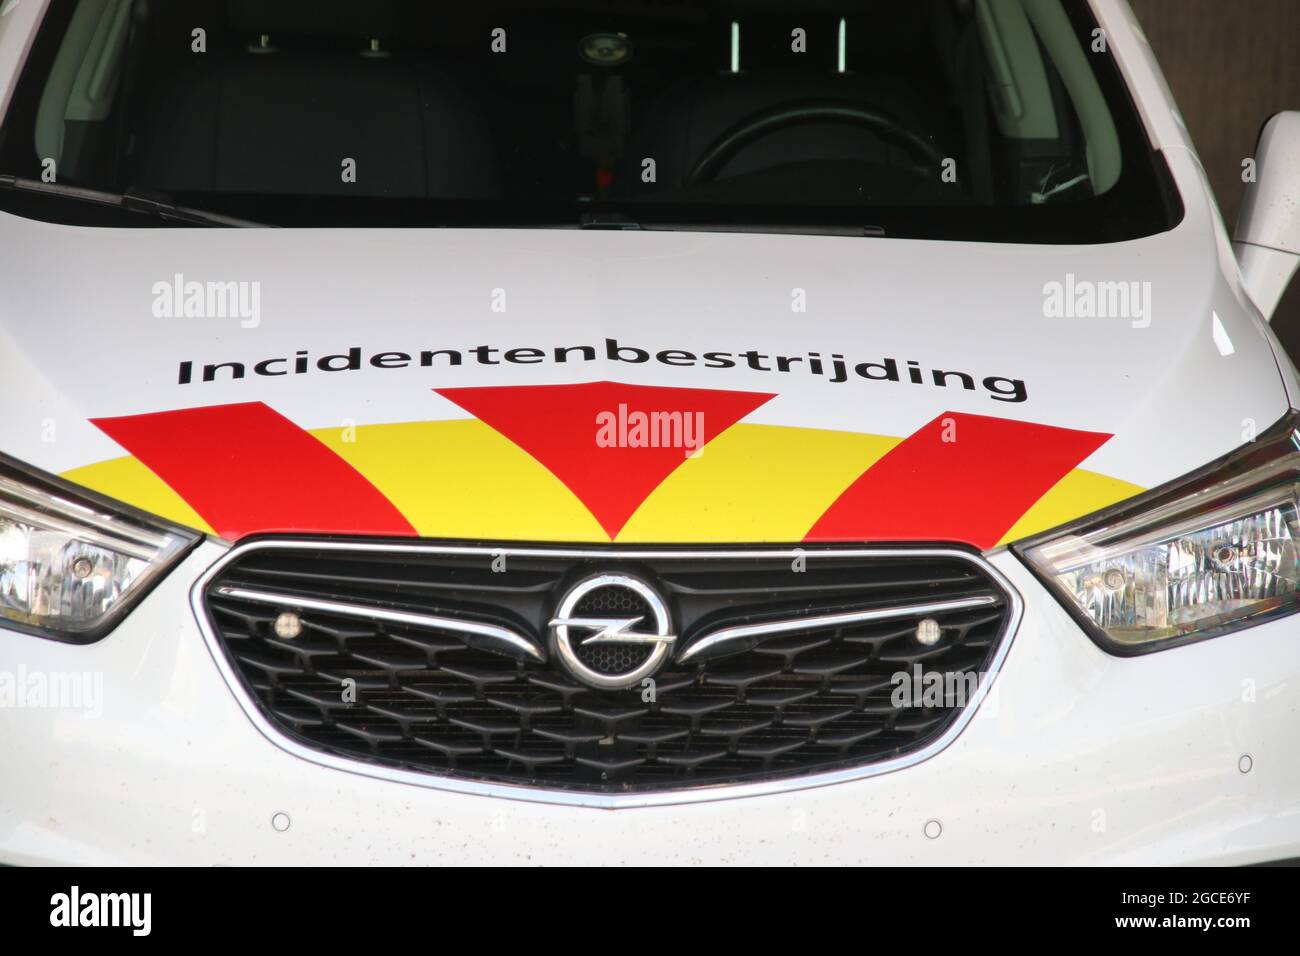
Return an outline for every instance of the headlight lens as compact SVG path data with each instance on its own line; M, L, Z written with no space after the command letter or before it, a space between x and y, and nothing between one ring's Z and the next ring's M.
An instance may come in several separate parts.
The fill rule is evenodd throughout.
M0 462L0 624L65 640L84 641L103 636L138 597L198 539L200 535L101 500L51 478L35 475Z
M1260 440L1197 475L1108 512L1017 546L1017 550L1105 646L1120 652L1143 652L1231 631L1300 610L1300 455L1295 420L1289 417Z

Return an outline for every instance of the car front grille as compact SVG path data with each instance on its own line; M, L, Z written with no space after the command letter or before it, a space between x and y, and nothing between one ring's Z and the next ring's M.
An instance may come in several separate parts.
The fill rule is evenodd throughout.
M266 540L235 548L200 592L211 634L256 708L278 733L313 751L405 770L484 782L601 794L638 793L786 778L870 765L926 750L957 722L1011 633L1013 599L978 556L940 549L644 550L411 545L371 542ZM659 670L629 688L603 689L581 683L558 659L551 621L565 593L585 577L610 573L634 575L662 596L676 637ZM581 660L599 674L615 673L646 661L645 645L573 643ZM635 596L597 588L578 602L572 616L624 615L644 621L650 612Z

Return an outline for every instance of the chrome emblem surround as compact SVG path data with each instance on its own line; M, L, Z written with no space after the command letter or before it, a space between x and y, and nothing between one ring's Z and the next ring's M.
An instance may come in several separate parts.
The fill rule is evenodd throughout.
M631 688L656 672L669 654L676 639L668 609L663 599L651 586L639 578L623 573L600 573L578 582L565 593L549 623L553 647L560 662L575 679L590 687L608 690ZM572 617L573 612L583 598L595 590L611 587L632 591L649 607L654 620L649 623L653 630L633 630L646 617ZM595 670L581 660L574 647L575 640L582 645L619 644L630 645L652 645L653 649L645 661L633 669L622 673L608 674ZM583 639L576 632L594 632Z

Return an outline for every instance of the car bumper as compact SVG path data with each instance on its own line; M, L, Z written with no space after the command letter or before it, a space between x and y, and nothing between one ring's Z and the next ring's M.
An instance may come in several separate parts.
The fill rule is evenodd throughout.
M1137 658L1113 658L1094 645L1010 553L991 559L1025 598L1024 616L990 696L956 741L930 759L896 772L812 789L656 807L595 809L468 794L400 783L316 764L285 751L255 728L224 681L189 609L189 588L224 549L208 542L188 557L110 637L90 646L71 646L0 630L0 672L29 689L0 702L0 862L15 864L291 864L516 863L1241 864L1300 856L1300 764L1292 745L1300 720L1300 619L1281 620L1222 638ZM88 675L93 692L77 707L40 705L30 688L54 675Z

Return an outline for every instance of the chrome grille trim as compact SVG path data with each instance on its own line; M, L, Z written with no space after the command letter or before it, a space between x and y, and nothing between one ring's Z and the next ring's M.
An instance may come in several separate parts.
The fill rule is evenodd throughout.
M678 662L686 662L706 652L734 642L749 641L756 644L765 638L797 631L810 631L925 614L932 614L991 606L996 603L995 599L985 596L975 598L903 605L883 608L805 617L723 628L706 634L685 648L676 658Z
M400 611L347 602L341 602L242 588L225 586L217 589L217 593L229 597L293 609L314 610L363 619L410 625L452 632L470 644L505 653L521 653L539 662L545 662L545 654L525 637L505 627L433 615Z
M273 745L309 763L380 780L454 793L572 807L619 809L666 806L756 797L828 786L872 777L917 765L946 749L967 727L994 683L1023 618L1024 600L1008 579L982 556L959 548L785 547L692 548L679 546L652 548L530 546L525 544L488 546L279 538L234 545L195 582L191 589L191 606L209 651L226 684L255 728ZM751 783L708 785L660 791L619 794L564 791L501 784L387 767L318 751L285 737L266 717L245 688L223 650L203 600L208 586L229 564L252 551L277 549L375 553L398 557L411 554L559 558L580 560L616 557L625 560L682 560L751 558L814 561L823 556L842 559L943 558L968 562L988 576L1007 597L1009 611L988 666L987 680L981 681L975 694L944 733L927 746L903 756L839 770Z

